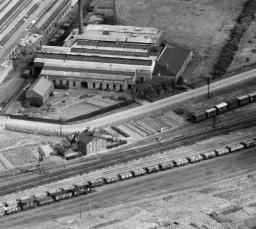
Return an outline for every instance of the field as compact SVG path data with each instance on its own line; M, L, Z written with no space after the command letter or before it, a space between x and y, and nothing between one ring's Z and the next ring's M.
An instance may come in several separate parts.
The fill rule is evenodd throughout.
M151 26L156 27L165 31L165 36L169 41L193 50L195 54L195 58L187 71L184 75L184 77L191 86L198 86L206 82L200 77L202 77L210 73L218 55L228 36L230 30L233 26L236 18L239 14L245 1L246 0L193 0L189 1L179 0L117 0L116 2L118 23L126 25L143 26Z
M22 107L21 102L17 101L13 103L7 111L7 113L16 114L24 114L35 117L39 117L55 119L60 119L60 118L64 120L68 119L95 111L115 104L121 102L120 96L123 96L129 98L126 94L122 93L111 92L91 90L82 88L82 89L55 90L54 95L50 97L44 105L38 108L36 107L32 107L26 108Z
M242 67L246 65L251 65L256 63L256 58L255 54L256 50L255 46L256 40L256 32L255 34L256 28L256 23L254 20L242 39L239 46L239 50L236 53L234 60L228 70L231 72Z

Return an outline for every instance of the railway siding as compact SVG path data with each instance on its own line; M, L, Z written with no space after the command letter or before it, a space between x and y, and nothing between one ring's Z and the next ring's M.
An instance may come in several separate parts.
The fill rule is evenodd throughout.
M70 188L74 184L81 185L85 183L90 181L93 183L97 182L101 182L100 185L104 185L108 180L110 183L128 179L142 175L149 174L167 169L174 167L184 166L184 165L198 162L202 160L202 158L207 159L213 158L221 155L217 155L213 149L208 151L200 149L203 151L196 153L192 154L187 152L183 155L178 155L174 156L167 151L161 154L157 154L140 160L136 160L125 164L121 166L117 165L109 168L105 168L98 170L94 172L81 175L60 181L56 182L43 186L38 187L30 190L26 190L19 193L19 198L24 199L36 193L36 196L43 196L46 191L55 192L59 187L66 189ZM5 196L0 197L0 201L9 203L11 206L17 198L17 194L13 193ZM244 138L247 142L249 141L254 143L249 147L256 147L256 138L253 139L251 138L256 136L254 135L249 138ZM238 145L238 143L242 141L237 139L235 143L231 141L227 141L224 145ZM231 153L242 149L245 147L238 147L228 152ZM193 161L191 161L187 158L197 158Z

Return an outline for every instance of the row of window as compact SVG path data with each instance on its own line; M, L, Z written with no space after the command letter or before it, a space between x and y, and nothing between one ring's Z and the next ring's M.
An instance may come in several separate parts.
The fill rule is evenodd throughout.
M88 83L86 82L81 82L81 87L86 88L88 88ZM99 89L102 89L103 88L103 84L101 82L99 85ZM96 88L96 84L94 81L92 84L92 88ZM117 86L116 84L113 84L113 90L116 90ZM76 87L77 82L75 81L73 81L73 87ZM63 81L61 79L59 82L59 85L63 85ZM106 84L106 89L110 89L110 85L108 84ZM130 84L128 84L128 89L131 89L132 87L132 85ZM69 81L66 81L66 84L69 88ZM123 85L120 85L120 90L123 90ZM56 85L56 80L53 80L54 85Z

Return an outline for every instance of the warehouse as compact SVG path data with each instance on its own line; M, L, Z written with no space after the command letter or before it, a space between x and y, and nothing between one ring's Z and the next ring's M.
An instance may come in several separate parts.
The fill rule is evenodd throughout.
M64 85L68 87L81 87L93 89L97 89L123 91L132 88L133 84L151 79L158 53L158 48L153 48L159 45L162 38L162 32L154 28L147 28L127 26L93 25L90 25L84 28L84 33L79 35L76 29L67 39L64 47L50 46L45 46L38 52L34 62L36 67L42 68L40 75L46 77L53 82L55 86Z
M45 78L43 77L41 77L35 81L34 84L30 87L26 93L26 98L30 103L33 106L40 106L44 104L47 100L54 89L53 83Z
M181 76L192 59L193 53L191 50L186 49L182 47L173 47L169 45L167 45L159 56L157 60L154 72L155 75L174 76L176 77L176 81L178 81L180 76Z

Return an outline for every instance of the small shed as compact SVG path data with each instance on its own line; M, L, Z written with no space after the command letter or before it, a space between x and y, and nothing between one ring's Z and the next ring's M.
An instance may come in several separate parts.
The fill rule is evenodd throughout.
M29 100L31 105L34 106L40 106L44 104L47 100L54 89L54 86L52 82L47 79L43 77L41 77L35 81L34 84L30 87L26 93L26 99Z
M84 155L87 155L90 151L91 153L91 144L89 144L93 141L94 137L93 133L86 131L85 131L81 133L79 137L78 148L80 152Z
M167 45L163 50L157 59L154 71L154 75L176 76L176 80L177 82L179 78L185 70L187 66L192 59L193 53L192 51L182 47L174 47Z

